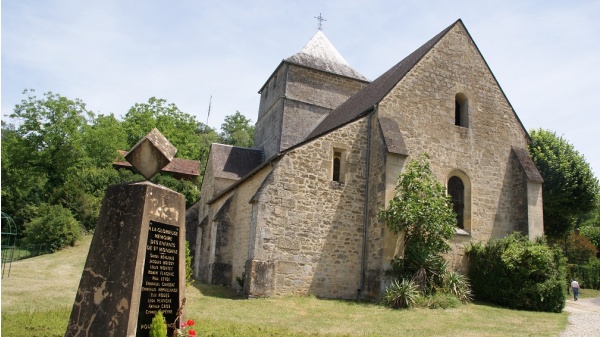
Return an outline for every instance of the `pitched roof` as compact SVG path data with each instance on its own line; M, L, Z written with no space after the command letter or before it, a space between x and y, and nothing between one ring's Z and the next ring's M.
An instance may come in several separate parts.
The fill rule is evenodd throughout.
M393 88L428 52L452 27L462 20L458 20L438 34L426 43L412 53L349 99L331 112L311 133L305 140L310 140L348 123L370 112Z
M194 160L184 159L178 158L174 158L171 162L160 171L167 172L192 176L196 177L200 175L200 161ZM112 162L114 166L131 168L132 166L129 162L125 161L117 161ZM128 152L123 150L118 150L119 155L125 157Z
M283 61L340 75L365 81L369 81L366 77L354 70L335 48L327 38L322 31L318 31L304 47L301 51Z
M263 162L263 152L259 150L255 149L244 148L221 144L213 143L211 147L212 167L214 176L216 177L237 180L243 177Z

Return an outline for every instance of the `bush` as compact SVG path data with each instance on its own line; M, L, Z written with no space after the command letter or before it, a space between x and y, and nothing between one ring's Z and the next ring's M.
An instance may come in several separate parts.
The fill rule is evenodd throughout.
M581 265L568 265L568 272L569 276L568 280L576 279L580 285L581 288L596 289L600 289L600 259L594 258L596 259L591 259L588 263Z
M165 319L162 313L163 312L159 310L155 315L152 320L149 331L149 336L152 337L167 337L167 325L165 321Z
M471 287L468 278L464 275L458 272L454 271L455 272L445 272L442 276L442 287L441 291L442 293L454 295L460 302L465 303L471 301L472 299Z
M569 237L566 249L566 253L568 262L572 264L584 264L588 262L591 258L596 256L597 248L589 239L584 236L572 233Z
M428 296L419 296L415 302L414 307L417 307L433 309L445 309L458 307L462 303L455 295L448 293L438 292Z
M600 227L588 226L582 226L580 229L580 235L581 235L587 238L598 248L600 248Z
M69 245L73 246L77 240L81 237L82 231L81 227L70 211L59 205L52 205L42 204L37 209L38 216L34 218L26 224L23 242L26 245L39 245L48 244L51 252L56 251Z
M418 286L411 280L404 279L400 282L395 279L387 288L385 292L384 299L384 303L390 307L395 309L402 308L408 308L413 306L419 294Z
M565 305L566 275L566 263L559 248L549 248L543 240L532 242L522 235L517 233L501 239L491 241L484 245L480 243L471 245L467 250L470 261L469 275L474 295L476 299L516 309L553 312L560 312Z

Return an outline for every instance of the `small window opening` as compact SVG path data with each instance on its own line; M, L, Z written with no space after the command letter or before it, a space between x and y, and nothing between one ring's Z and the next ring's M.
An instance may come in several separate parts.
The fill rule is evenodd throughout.
M455 125L464 127L468 127L468 100L466 96L462 93L458 93L455 97Z
M465 205L464 196L465 192L464 185L461 179L455 176L454 176L449 179L448 184L448 193L451 197L453 204L453 209L457 216L457 224L459 228L464 229L464 211Z
M340 182L341 182L341 152L334 151L333 166L333 181Z
M272 89L273 88L274 90L277 86L277 74L275 74L274 77Z

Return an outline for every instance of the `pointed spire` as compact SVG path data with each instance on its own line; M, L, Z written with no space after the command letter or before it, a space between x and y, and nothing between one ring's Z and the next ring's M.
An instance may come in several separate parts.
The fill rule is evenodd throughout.
M320 29L305 46L300 52L284 60L285 61L324 71L330 72L336 74L361 80L368 81L368 79L361 74L354 70L330 42Z

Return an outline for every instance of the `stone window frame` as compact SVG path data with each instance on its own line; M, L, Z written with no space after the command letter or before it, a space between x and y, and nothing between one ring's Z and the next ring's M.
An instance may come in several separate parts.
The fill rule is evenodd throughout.
M455 96L455 106L454 123L456 126L468 128L469 126L469 100L466 94L462 92L458 92Z
M448 188L448 184L451 178L454 177L460 179L463 185L464 189L463 198L464 196L463 223L463 228L456 226L456 235L471 235L473 229L472 218L472 186L471 181L468 175L463 171L458 169L454 169L447 174L446 185L446 189L449 196Z
M349 148L346 146L338 144L334 144L331 149L330 154L330 172L329 176L333 184L344 185L346 181L346 174L348 170L348 158ZM339 171L336 175L336 162L339 167Z

